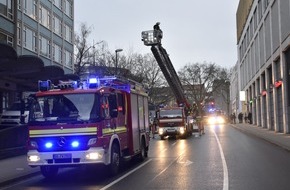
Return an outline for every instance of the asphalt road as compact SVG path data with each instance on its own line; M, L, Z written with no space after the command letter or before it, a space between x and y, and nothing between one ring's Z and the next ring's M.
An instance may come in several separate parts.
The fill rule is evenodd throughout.
M51 180L44 179L40 174L25 180L16 182L0 189L26 190L45 189L88 189L108 189L112 190L143 189L154 189L158 190L179 189L185 190L189 189L206 190L226 190L230 189L239 190L258 190L256 189L271 190L290 189L289 179L290 173L290 152L286 150L254 136L242 132L228 125L229 126L207 126L205 135L199 138L193 136L186 139L172 139L160 140L159 138L151 139L150 146L149 157L143 162L132 161L125 164L120 174L114 177L110 177L99 167L71 169L63 169L59 174L57 179Z

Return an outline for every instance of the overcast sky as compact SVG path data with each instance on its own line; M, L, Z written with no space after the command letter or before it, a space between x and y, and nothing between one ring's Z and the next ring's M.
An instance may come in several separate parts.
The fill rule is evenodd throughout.
M235 65L237 60L236 31L236 12L239 0L148 0L74 0L75 12L75 31L80 31L79 23L85 23L93 29L90 38L91 43L103 40L107 42L108 47L111 51L120 48L124 51L119 53L125 54L131 51L144 54L151 53L150 47L143 45L141 38L141 32L147 30L152 30L155 23L160 22L160 27L163 32L162 46L165 48L176 70L178 70L188 63L201 63L205 61L229 68Z

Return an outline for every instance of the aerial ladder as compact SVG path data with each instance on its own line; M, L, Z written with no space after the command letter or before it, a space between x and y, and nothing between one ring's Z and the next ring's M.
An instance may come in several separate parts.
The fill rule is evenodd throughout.
M156 23L156 25L154 25L154 30L144 31L142 33L142 40L146 46L151 46L151 50L158 64L175 96L178 105L182 104L187 107L189 108L190 106L185 96L183 88L178 76L168 55L165 49L162 47L161 40L163 36L163 32L161 31L159 27L159 23Z
M181 83L177 74L170 59L168 54L164 48L162 47L161 40L163 36L163 33L159 26L161 24L158 22L154 25L153 30L143 31L141 34L142 40L146 46L151 46L151 50L158 64L168 83L176 99L178 106L184 107L184 114L182 118L184 124L177 124L173 127L179 126L183 126L185 129L184 135L191 134L192 129L190 129L187 119L188 113L190 109L190 105L187 100ZM172 128L168 130L162 127L169 124L162 122L162 114L160 110L159 117L159 134L161 139L167 134L171 134ZM175 127L175 131L182 131L182 127L176 128ZM184 134L178 133L179 136ZM167 118L169 116L163 116ZM163 132L167 130L168 132ZM172 133L174 135L177 133ZM165 120L168 121L168 119Z

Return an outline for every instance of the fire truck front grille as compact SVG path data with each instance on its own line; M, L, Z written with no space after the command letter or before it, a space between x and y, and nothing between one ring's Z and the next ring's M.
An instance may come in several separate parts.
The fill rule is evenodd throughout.
M38 146L38 151L41 152L52 152L59 151L57 152L66 151L76 151L87 150L90 148L87 146L89 139L94 138L91 136L84 136L80 137L72 136L67 136L63 137L50 137L30 139L33 141L36 141Z
M59 163L80 163L80 159L78 158L72 158L74 159L69 158L67 159L48 159L47 162L48 164Z

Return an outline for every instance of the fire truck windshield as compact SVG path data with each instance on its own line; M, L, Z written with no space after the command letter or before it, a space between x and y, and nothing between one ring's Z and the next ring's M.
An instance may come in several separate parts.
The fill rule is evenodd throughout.
M169 118L178 117L182 117L182 110L180 109L172 109L168 110L160 110L160 114L159 117L162 118Z
M98 119L99 114L97 112L98 109L96 109L98 96L94 94L66 94L62 95L54 95L39 97L37 97L36 102L33 104L30 115L30 122L38 122L36 123L42 122L55 121L60 122L58 121L64 122L85 121L94 120Z

